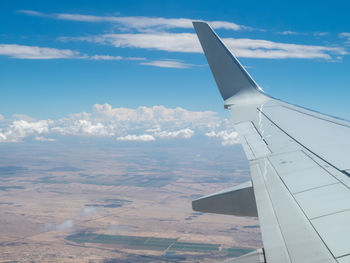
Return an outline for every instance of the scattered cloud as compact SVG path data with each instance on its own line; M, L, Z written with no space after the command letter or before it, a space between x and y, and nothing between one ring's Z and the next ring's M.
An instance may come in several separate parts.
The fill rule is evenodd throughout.
M34 138L35 140L43 142L45 141L52 142L56 141L56 139L43 137L44 136L38 136Z
M191 138L194 134L194 131L190 129L186 128L187 129L183 129L176 131L158 131L154 133L154 136L158 138L167 139L171 139L180 138L187 139Z
M278 32L278 34L285 35L297 35L298 33L294 31L286 30L287 31Z
M326 36L330 33L327 32L313 32L312 34L315 36L319 37Z
M117 30L122 33L105 34L79 37L60 37L60 41L84 41L101 44L111 45L118 48L131 48L150 49L171 52L177 52L198 53L202 52L199 42L195 34L186 32L171 32L171 29L192 29L192 19L184 18L172 18L137 16L98 16L92 15L60 13L56 14L48 14L30 10L20 10L19 13L28 15L60 20L84 22L94 23L99 22L107 22L112 23ZM236 38L226 38L224 41L228 47L236 56L248 58L281 59L291 58L306 59L324 59L332 61L338 59L347 54L346 49L342 47L330 46L306 45L287 43L282 43L260 39ZM25 51L19 51L21 46L15 47L8 47L4 45L2 52L0 46L0 54L18 58L35 58L39 59L58 58L81 58L93 60L136 60L139 58L123 58L119 56L103 55L90 55L81 54L77 51L23 46ZM141 65L145 65L168 68L187 68L192 65L181 62L169 60L142 61ZM215 29L246 30L252 29L249 27L226 21L211 21L207 22ZM308 34L288 30L279 32L279 34L286 35ZM317 36L325 36L327 32L308 33ZM347 37L346 32L340 34L340 37Z
M158 32L156 33L141 33L133 34L129 33L125 34L107 34L83 37L64 37L60 39L63 41L86 41L101 44L112 45L118 48L132 48L151 49L171 52L194 53L202 53L201 47L196 35L192 33L174 33ZM254 58L283 59L288 58L317 59L330 59L334 56L341 55L346 55L347 51L342 47L334 47L311 45L305 45L282 43L265 40L241 38L242 39L228 38L224 38L223 40L229 49L238 57Z
M170 126L176 129L180 127L194 125L198 126L211 124L219 120L217 113L210 111L189 111L180 107L174 108L167 108L163 106L155 106L149 107L141 106L135 109L127 108L113 108L110 104L104 103L106 104L96 104L93 106L92 115L90 114L85 115L85 118L93 118L96 120L106 121L119 123L120 127L126 124L141 124L148 129L149 128L154 128L160 126ZM83 117L80 114L77 118Z
M346 38L350 37L350 33L348 32L343 32L339 34L339 37L344 38L345 37Z
M218 132L212 131L205 134L207 135L205 136L218 138L220 139L223 146L225 146L237 144L239 143L238 133L234 131L228 132L230 131L220 131Z
M0 129L0 142L18 142L25 137L32 135L34 135L45 134L49 132L49 126L52 122L53 121L49 120L29 121L23 120L14 120L8 127Z
M16 12L32 16L39 16L44 17L46 16L42 13L36 11L30 10L19 10Z
M141 142L155 141L155 140L154 136L147 134L143 134L141 135L129 135L117 137L117 140L120 141L143 141Z
M61 49L42 47L34 46L30 46L14 44L0 44L0 55L5 55L13 58L24 59L59 59L76 58L80 58L81 56L79 52L74 51L67 49Z
M54 230L65 230L73 227L74 225L74 221L72 219L68 219L61 224L56 225L52 223L48 223L41 227L40 226L40 230L44 232Z
M240 57L261 58L281 59L286 58L295 58L312 59L316 58L323 59L331 59L333 55L346 55L347 51L341 47L315 46L317 45L305 45L282 43L264 40L242 39L230 39L225 39L224 41L232 51Z
M51 131L56 132L62 135L76 135L99 136L113 136L114 134L113 130L109 127L108 127L104 124L103 123L94 121L81 119L77 120L73 119L62 119L57 122L56 121L56 126L51 128Z
M223 145L233 144L225 141L233 140L232 127L229 120L219 117L217 113L210 111L190 111L180 107L174 108L167 108L163 106L157 106L149 107L141 106L137 108L114 108L108 104L95 104L90 112L84 112L73 114L57 120L37 120L25 115L13 115L17 118L8 119L0 124L0 142L20 142L27 138L42 142L58 140L59 136L74 136L105 137L114 138L118 141L136 141L149 142L159 140L175 140L180 139L184 140L192 138L195 134L216 137L224 141ZM214 133L216 130L222 130L227 132ZM18 119L22 116L25 119Z
M158 17L136 16L129 16L125 17L117 16L97 16L93 15L73 14L59 13L61 14L49 14L41 13L36 11L28 10L21 10L17 12L28 15L43 17L61 20L74 21L95 23L100 22L107 22L119 25L121 30L131 30L131 29L139 31L158 31L170 29L179 28L192 29L193 27L191 22L196 19L180 18L168 18ZM216 29L241 30L250 30L251 28L247 26L237 24L232 22L222 21L207 21L212 27Z
M86 206L82 208L79 215L82 217L83 217L95 214L97 213L97 208L92 206Z
M0 116L0 121L4 120L4 117L1 113Z
M344 38L346 39L345 43L347 46L350 45L350 32L343 32L338 35L339 37L340 38Z
M174 60L156 60L154 61L150 61L139 63L142 65L152 66L156 67L167 68L178 68L182 69L183 68L187 68L191 66L193 66L192 65L184 63L180 61Z
M92 60L121 60L122 58L121 56L117 56L103 55L94 55L89 58Z
M139 61L146 60L146 58L140 57L128 57L105 55L94 55L88 56L90 55L80 53L79 51L75 51L67 49L60 49L44 47L34 46L30 46L14 44L0 44L0 55L7 56L12 58L21 59L75 59L98 60L122 60Z
M146 58L144 57L127 57L123 59L133 61L139 61L146 60Z
M152 133L148 134L134 135L130 135L122 136L117 138L118 141L141 141L145 142L150 141L154 141L157 139L189 139L194 135L194 131L188 128L175 131L162 131L158 128L154 129L149 129L145 131L150 132Z

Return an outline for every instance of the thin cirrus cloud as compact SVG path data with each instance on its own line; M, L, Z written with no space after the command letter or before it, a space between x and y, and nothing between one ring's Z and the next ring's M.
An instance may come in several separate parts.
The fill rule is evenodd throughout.
M345 43L348 47L350 44L350 33L348 32L343 32L338 35L340 37L338 38L342 38L345 39Z
M293 31L289 30L284 31L278 32L278 34L285 35L298 35L298 32Z
M180 68L178 69L188 68L192 66L192 65L185 63L181 61L175 60L154 60L156 61L151 61L141 62L140 65L152 66L156 67L167 68Z
M97 16L93 15L71 14L62 13L56 14L47 14L31 10L19 10L18 12L26 15L50 18L60 20L74 21L95 23L100 22L108 22L120 25L122 30L127 30L134 29L138 31L156 31L168 29L178 28L193 29L192 23L193 19L183 18L167 18L157 17L135 16L122 17L120 16ZM251 28L247 26L237 24L232 22L222 21L209 21L212 27L216 29L243 30L250 30Z
M4 55L15 58L24 59L53 59L76 58L80 58L83 56L78 52L67 49L60 49L44 47L32 46L21 45L15 44L0 44L0 55Z
M0 44L0 55L7 56L12 58L21 59L40 59L44 60L51 59L77 59L100 60L145 60L145 58L139 57L128 57L105 55L94 55L90 56L85 54L80 53L79 51L75 51L68 49L61 49L45 47L33 46L14 44Z
M193 53L203 53L196 35L192 33L175 33L157 32L155 33L141 33L133 34L129 33L111 34L106 34L94 36L80 37L61 37L60 40L65 42L72 41L82 41L115 46L117 48L135 48L159 50L170 52ZM253 39L246 39L224 38L223 40L229 49L238 57L274 59L296 58L311 59L331 59L335 55L346 55L347 51L342 47L334 47L310 45L306 45L282 43L265 40Z
M199 43L195 34L186 32L180 33L169 32L169 30L176 28L184 29L192 29L192 19L184 18L169 18L157 17L135 16L121 17L123 16L100 16L90 15L61 13L57 14L47 14L30 10L21 10L20 13L28 15L60 20L86 22L92 23L103 22L109 22L116 26L119 31L129 31L136 30L136 33L103 34L84 37L64 37L58 38L62 41L85 41L95 43L111 45L120 48L135 48L160 50L170 52L177 52L198 53L202 52ZM253 58L276 59L296 58L301 59L321 59L332 60L347 54L347 51L342 47L310 45L305 45L286 43L281 43L262 39L234 38L228 38L223 40L232 52L239 57ZM207 21L214 29L248 30L253 30L250 27L226 21ZM163 67L185 68L190 66L173 63L152 62L140 63L143 65L147 65ZM285 35L295 35L300 33L288 30L279 33Z
M41 142L52 142L59 140L60 136L73 136L104 137L126 142L130 141L149 142L160 140L164 140L191 139L195 134L204 137L214 137L220 140L223 145L231 145L239 142L234 140L232 128L227 119L220 118L217 113L210 111L191 111L181 108L169 108L161 106L146 107L142 106L135 109L129 108L114 108L108 104L95 104L91 112L84 112L75 114L71 114L65 118L54 120L49 119L45 120L36 120L27 116L18 120L19 114L9 119L4 118L0 123L0 142L10 142L14 143L22 142L26 139L32 139Z

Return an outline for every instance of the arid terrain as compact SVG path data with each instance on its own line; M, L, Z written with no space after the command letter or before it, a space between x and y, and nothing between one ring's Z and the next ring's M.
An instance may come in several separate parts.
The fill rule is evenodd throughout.
M254 218L243 218L230 216L198 213L191 210L191 200L232 186L250 179L248 165L239 145L228 147L208 143L204 145L196 142L175 145L170 143L156 144L139 143L131 144L103 141L91 143L87 138L62 142L30 142L19 144L2 144L0 150L0 262L217 262L246 253L261 246L258 220Z

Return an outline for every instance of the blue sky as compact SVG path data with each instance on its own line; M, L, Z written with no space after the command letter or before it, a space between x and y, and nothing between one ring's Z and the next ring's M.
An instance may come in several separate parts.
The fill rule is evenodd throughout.
M165 137L165 131L170 138L192 136L188 130L202 129L206 118L211 126L203 133L217 136L220 131L232 134L227 123L228 114L223 110L223 104L208 66L190 24L190 20L205 20L211 24L261 87L272 96L319 111L345 118L350 119L349 95L350 69L349 50L350 40L349 5L346 1L309 3L301 1L286 2L276 1L219 1L162 1L4 1L0 13L0 56L1 100L0 107L2 134L9 141L19 141L30 133L44 140L52 129L60 135L92 134L117 137L150 135L155 139ZM194 112L200 116L198 121L187 118ZM126 123L125 118L135 118L131 123ZM132 117L136 110L139 117ZM162 104L164 108L153 108ZM177 124L169 124L172 119ZM145 125L148 121L154 125ZM110 116L117 116L117 121Z

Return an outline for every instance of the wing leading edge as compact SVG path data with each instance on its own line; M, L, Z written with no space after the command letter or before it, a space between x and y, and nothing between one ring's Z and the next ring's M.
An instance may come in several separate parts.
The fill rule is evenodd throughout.
M253 191L248 199L256 201L257 214L260 222L266 262L273 263L290 262L297 263L336 262L343 263L350 262L350 188L350 161L350 123L280 101L272 98L261 91L256 83L238 61L225 46L209 25L203 22L192 22L197 34L220 92L231 115L234 127L240 135L240 139L250 164ZM231 199L221 200L222 196L211 195L200 199L202 211L213 212L223 212L209 206L213 204L217 207L217 202L222 202L230 214L249 216L248 214L239 214L239 211L245 211L242 207L227 209L227 202L232 202L232 196L242 199L239 193L227 194ZM206 199L212 202L205 203Z

